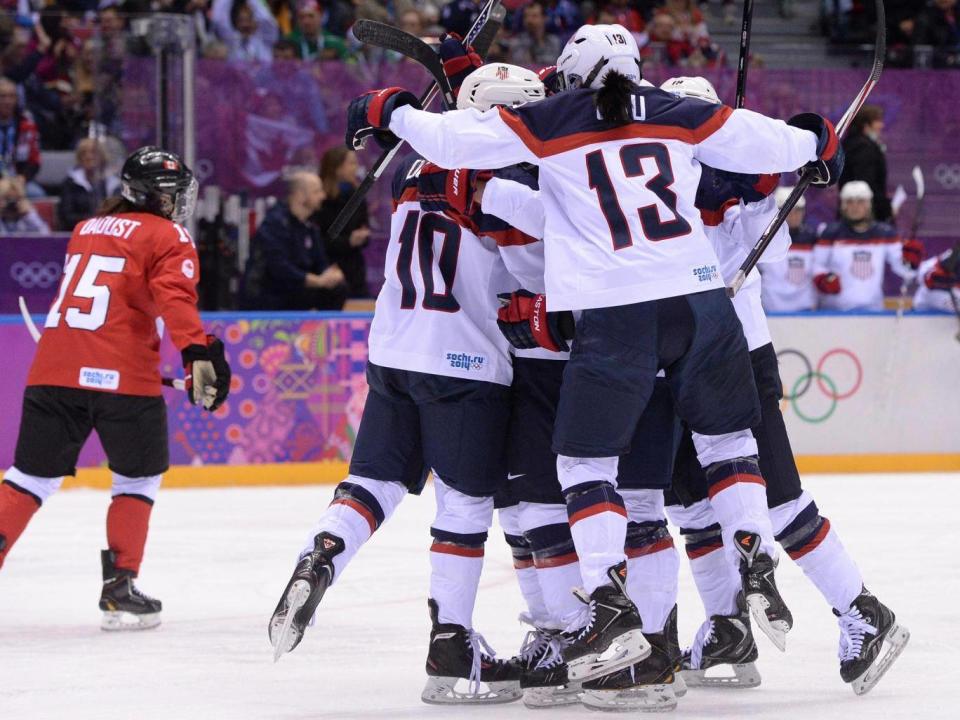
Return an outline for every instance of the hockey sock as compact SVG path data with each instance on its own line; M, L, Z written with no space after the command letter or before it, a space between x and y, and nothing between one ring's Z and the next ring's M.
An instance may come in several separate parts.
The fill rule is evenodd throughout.
M730 615L736 612L736 597L741 588L741 580L724 553L720 526L708 501L701 500L688 507L673 505L667 506L666 511L671 523L678 527L683 539L692 574L707 617L714 615Z
M42 504L39 498L9 481L5 481L0 484L0 539L0 567L2 567L5 558L35 513Z
M468 496L447 485L435 475L434 481L437 503L437 513L431 528L432 541L430 556L431 563L430 596L439 606L438 619L440 623L451 623L472 629L472 616L483 563L484 547L493 514L494 498Z
M343 570L359 549L371 536L393 513L407 493L406 487L398 482L375 480L351 475L337 486L331 503L321 516L315 529L310 535L301 556L314 549L314 536L325 531L344 540L344 550L333 557L334 573L333 583L338 580Z
M513 555L513 564L522 596L527 606L530 619L533 625L540 628L554 628L544 600L544 596L538 579L530 544L521 531L519 523L519 507L514 505L498 510L499 521L506 541Z
M520 503L520 520L525 536L529 540L537 575L543 594L545 604L555 627L563 629L578 624L583 613L584 605L573 593L574 588L582 587L583 582L580 572L580 567L564 505L529 503Z
M758 466L756 456L735 458L714 463L704 468L708 485L708 498L721 526L726 554L735 567L739 567L740 557L733 545L733 535L738 530L756 533L760 536L762 550L773 558L777 557L777 548L775 544L769 514L766 505L766 488Z
M666 526L663 503L663 492L659 490L621 490L629 519L626 536L625 551L628 559L627 592L637 607L643 622L643 628L645 633L658 633L662 631L667 618L677 602L678 588L679 558L672 538Z
M149 520L153 506L153 501L145 496L121 494L114 496L108 510L106 524L108 546L115 556L114 564L116 568L132 572L135 576L139 573L148 532Z
M845 611L859 594L863 586L863 579L856 564L847 552L827 518L820 516L817 506L810 495L805 490L799 498L770 509L770 513L777 540L788 554L801 568L810 581L814 584L831 606L839 611Z
M599 586L609 584L608 569L625 561L624 547L627 522L626 512L622 499L614 487L619 458L578 458L557 455L558 474L565 496L569 521L586 593L591 593Z

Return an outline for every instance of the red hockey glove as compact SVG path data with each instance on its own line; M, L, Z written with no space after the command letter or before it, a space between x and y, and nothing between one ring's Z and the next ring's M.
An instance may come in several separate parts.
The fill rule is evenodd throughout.
M924 246L918 239L911 239L903 242L902 251L902 258L905 265L914 270L917 269L924 258Z
M551 96L558 93L562 90L560 83L559 75L556 64L540 69L537 74L539 78L545 87L547 97Z
M814 277L814 283L816 287L821 293L829 295L838 295L841 291L841 286L840 279L835 273L822 273Z
M462 37L456 33L442 34L438 52L443 63L444 72L448 79L455 98L463 82L467 76L482 65L483 61L471 46L464 47Z
M939 259L934 267L924 278L924 283L926 287L932 290L942 290L949 291L955 286L960 287L960 277L942 264Z
M505 293L498 295L502 306L499 310L497 324L503 334L513 347L520 349L531 349L540 347L557 352L565 352L569 350L568 340L574 336L574 321L572 311L547 312L546 295L532 293L523 289L510 293Z
M347 123L345 142L348 148L355 150L362 149L368 137L373 136L377 143L385 150L397 144L400 140L388 129L393 110L408 104L420 110L419 100L413 94L399 87L391 87L372 91L353 99L347 109Z
M800 169L801 177L812 173L812 184L816 186L829 186L837 183L843 170L845 154L834 127L828 119L814 113L802 113L791 117L787 124L812 132L817 138L817 159L808 163Z
M196 344L190 345L181 352L184 369L185 390L191 403L195 405L199 403L210 412L217 410L226 399L229 393L231 378L231 369L225 357L223 342L211 334L207 334L205 346Z
M426 163L421 170L418 180L418 190L421 206L428 211L444 212L457 216L470 216L476 209L475 195L478 183L489 180L492 176L492 172L465 169L445 170L431 163Z

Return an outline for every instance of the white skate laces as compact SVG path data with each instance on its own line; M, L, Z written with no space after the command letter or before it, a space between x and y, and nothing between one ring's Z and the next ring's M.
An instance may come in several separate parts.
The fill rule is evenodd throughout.
M548 650L550 643L552 633L537 626L530 615L522 613L519 618L522 622L531 625L535 628L527 632L518 653L518 658L523 664L528 665L536 658Z
M469 692L475 695L480 694L481 684L482 663L484 654L492 660L496 655L495 651L488 644L481 634L471 629L468 633L467 641L470 646L472 653L472 663L469 681Z
M573 588L573 594L586 605L581 612L570 623L565 629L566 632L572 633L576 633L576 639L578 640L584 637L593 626L596 620L596 604L590 597L583 588Z
M563 650L569 643L558 633L549 636L547 645L542 655L535 668L549 668L554 667L563 663Z
M710 642L715 639L715 629L713 620L711 619L706 621L701 625L696 634L690 652L690 657L691 669L700 669L702 661L702 655L704 647Z
M869 632L876 635L879 629L865 621L859 609L855 606L851 606L848 610L840 614L838 620L841 632L838 655L841 662L855 660L861 655L865 634Z

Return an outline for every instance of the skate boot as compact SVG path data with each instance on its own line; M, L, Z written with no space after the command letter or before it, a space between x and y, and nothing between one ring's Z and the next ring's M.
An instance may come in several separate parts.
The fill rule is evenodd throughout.
M734 545L741 557L740 570L744 596L750 613L760 630L765 633L779 650L785 651L786 641L786 634L792 627L792 614L780 595L776 585L774 574L776 564L769 555L760 551L760 537L755 533L737 531L734 536Z
M875 686L904 649L910 637L909 629L897 623L894 613L864 588L844 613L833 611L838 618L841 633L839 646L840 672L844 682L851 684L856 695L866 694Z
M742 593L737 598L739 613L729 616L714 615L701 626L695 637L693 646L683 654L681 675L690 687L738 688L752 688L760 685L761 677L755 665L758 655ZM707 675L708 669L730 665L734 675Z
M641 631L642 623L636 608L626 593L626 561L606 570L612 584L598 586L589 597L581 590L576 591L577 596L588 606L588 622L580 631L563 653L568 669L568 680L583 682L603 676L634 664L648 656L652 649Z
M648 712L666 712L674 710L678 706L675 693L676 663L671 651L671 641L666 627L664 632L644 635L651 647L651 652L644 660L618 671L584 683L581 699L584 706L592 710L623 712L633 711Z
M523 666L520 682L520 686L523 692L523 703L530 708L553 707L579 703L580 683L568 681L566 664L563 660L563 651L572 641L571 637L559 631L540 631L546 639L546 644L535 660Z
M326 590L332 582L334 574L333 557L343 551L344 545L341 538L326 532L320 532L314 538L314 549L301 558L277 605L268 625L268 634L274 649L274 662L283 654L292 651L301 641L305 630Z
M678 607L674 605L665 623L664 630L667 640L667 650L674 664L674 679L673 688L675 697L680 698L684 696L687 692L687 685L681 673L683 654L679 644L677 619L678 615Z
M103 550L101 555L103 583L99 606L103 613L101 628L107 631L140 630L154 628L160 625L162 605L160 601L149 597L138 590L133 582L136 575L133 571L115 568L115 554L109 550Z
M441 624L438 619L439 607L431 598L428 602L432 622L431 639L426 663L427 681L420 697L427 704L485 704L510 702L520 699L522 693L520 687L521 666L516 662L497 660L493 651L480 634L456 624Z

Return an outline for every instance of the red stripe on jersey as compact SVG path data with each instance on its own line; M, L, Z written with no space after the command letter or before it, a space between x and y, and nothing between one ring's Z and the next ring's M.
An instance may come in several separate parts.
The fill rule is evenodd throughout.
M817 241L817 245L829 245L834 243L847 246L852 245L881 245L893 243L901 243L900 237L892 237L890 238L875 238L867 239L845 238L839 238L831 240L827 240Z
M765 487L765 483L762 477L754 474L736 473L710 486L708 493L710 499L714 498L719 493L737 483L745 483L758 484Z
M535 564L538 569L557 567L563 566L578 562L579 558L576 552L571 552L566 554L548 558L539 559L535 558L534 560Z
M711 118L695 129L688 129L676 126L651 124L635 122L605 131L591 131L576 133L548 140L541 140L532 133L518 116L510 113L503 108L498 108L502 120L534 154L541 158L562 153L587 145L605 142L645 138L668 140L676 140L690 144L697 144L704 141L724 124L733 111L728 106L722 106Z
M736 198L731 198L724 202L719 210L700 210L701 218L705 226L716 227L722 223L726 211L730 208L737 205L740 201Z
M466 547L449 543L434 541L431 546L430 551L443 554L447 554L465 557L478 558L484 556L484 547Z
M418 199L418 189L415 187L409 187L404 189L399 199L393 199L393 211L395 212L399 205L406 202L416 202Z
M604 502L589 506L575 513L568 519L571 526L580 521L598 514L605 512L612 512L627 517L624 507L614 503Z
M721 541L718 541L714 544L712 544L698 547L694 549L687 548L686 553L689 559L697 559L717 550L722 549L723 545Z
M510 228L505 230L487 231L481 231L479 235L493 239L499 247L515 246L522 246L538 242L538 239L528 235L515 228Z
M376 519L367 507L350 498L340 498L333 501L330 505L335 505L339 504L350 508L362 516L367 522L372 535L376 529L377 525Z
M824 541L830 530L830 521L825 518L820 528L813 538L809 541L799 550L787 552L791 559L798 560L814 550Z
M674 543L672 537L665 537L655 543L637 548L626 548L625 553L628 558L635 558L649 555L674 547Z

